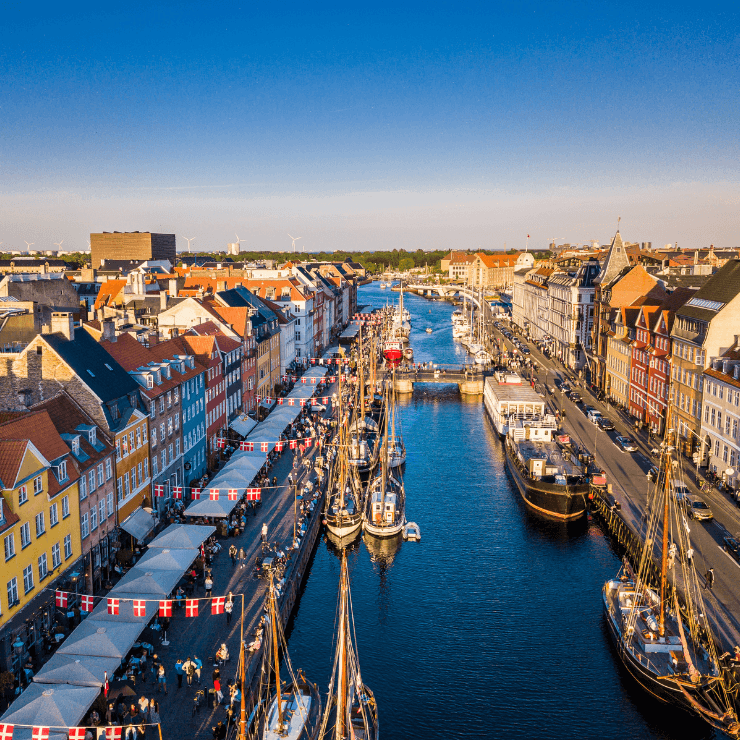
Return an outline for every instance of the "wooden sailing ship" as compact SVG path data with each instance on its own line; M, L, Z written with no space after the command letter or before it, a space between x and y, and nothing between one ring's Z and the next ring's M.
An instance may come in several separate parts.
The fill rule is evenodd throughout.
M740 735L740 727L732 706L727 675L719 659L709 626L706 621L702 589L692 558L680 557L691 548L686 512L670 491L670 479L675 475L672 460L673 430L669 426L670 408L660 472L649 507L645 544L637 570L633 569L626 559L618 577L606 582L602 592L607 623L624 666L643 688L662 701L679 705L700 716L714 727L733 737ZM652 586L649 575L654 555L658 555L661 562L659 584ZM669 580L669 570L675 577Z
M320 739L325 740L378 740L379 735L377 705L372 691L364 684L362 680L354 637L354 624L346 552L342 550L339 601L338 629L334 662L329 687L326 707L321 724Z

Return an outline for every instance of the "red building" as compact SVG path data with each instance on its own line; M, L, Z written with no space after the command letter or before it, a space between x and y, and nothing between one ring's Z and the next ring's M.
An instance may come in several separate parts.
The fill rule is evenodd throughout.
M629 404L629 413L634 417L642 421L647 421L646 414L648 399L650 355L649 348L651 344L651 327L654 322L654 317L661 309L657 306L641 306L635 324L635 338L631 345Z

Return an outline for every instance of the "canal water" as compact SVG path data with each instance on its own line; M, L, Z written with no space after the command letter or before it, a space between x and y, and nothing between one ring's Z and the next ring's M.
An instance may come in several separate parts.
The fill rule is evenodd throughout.
M357 644L363 679L377 696L382 740L473 738L712 738L713 730L691 716L651 700L625 675L611 646L602 614L601 586L618 571L619 561L597 524L563 525L543 520L525 509L506 474L502 446L485 414L481 398L461 398L456 386L420 385L400 402L400 420L408 453L404 479L407 499L407 518L420 524L422 541L378 545L364 538L349 553ZM325 541L320 543L288 634L291 661L325 692L332 664L339 565L337 554ZM408 295L405 302L412 320L411 342L417 362L462 363L467 355L451 339L451 304ZM374 284L360 289L358 304L378 307L399 296Z

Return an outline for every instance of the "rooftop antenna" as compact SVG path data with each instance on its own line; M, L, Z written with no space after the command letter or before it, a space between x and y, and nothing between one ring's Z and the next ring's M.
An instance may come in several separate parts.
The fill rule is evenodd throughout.
M196 239L195 237L191 238L189 238L183 237L184 240L188 242L188 252L191 252L191 242L195 240Z
M30 246L34 245L35 243L32 242L30 243L24 240L27 246L27 251L30 252Z
M618 222L617 233L619 233L619 228L621 220L621 216L618 217Z
M527 240L525 248L525 252L528 252L528 242L530 237L529 233L527 236Z
M298 237L296 238L289 234L288 235L290 239L291 237L292 241L292 248L294 253L296 250L296 241L300 240L303 237Z
M59 243L54 243L55 246L57 246L58 250L63 242L61 239Z

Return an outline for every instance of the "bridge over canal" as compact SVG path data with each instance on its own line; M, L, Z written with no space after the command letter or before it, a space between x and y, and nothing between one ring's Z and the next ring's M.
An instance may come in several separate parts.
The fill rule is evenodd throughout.
M415 383L456 384L463 395L482 395L484 391L484 379L493 372L476 370L464 372L460 370L458 365L455 369L444 367L438 367L431 369L401 369L396 371L394 387L397 392L404 393L411 393ZM386 373L386 380L390 380L390 374Z

